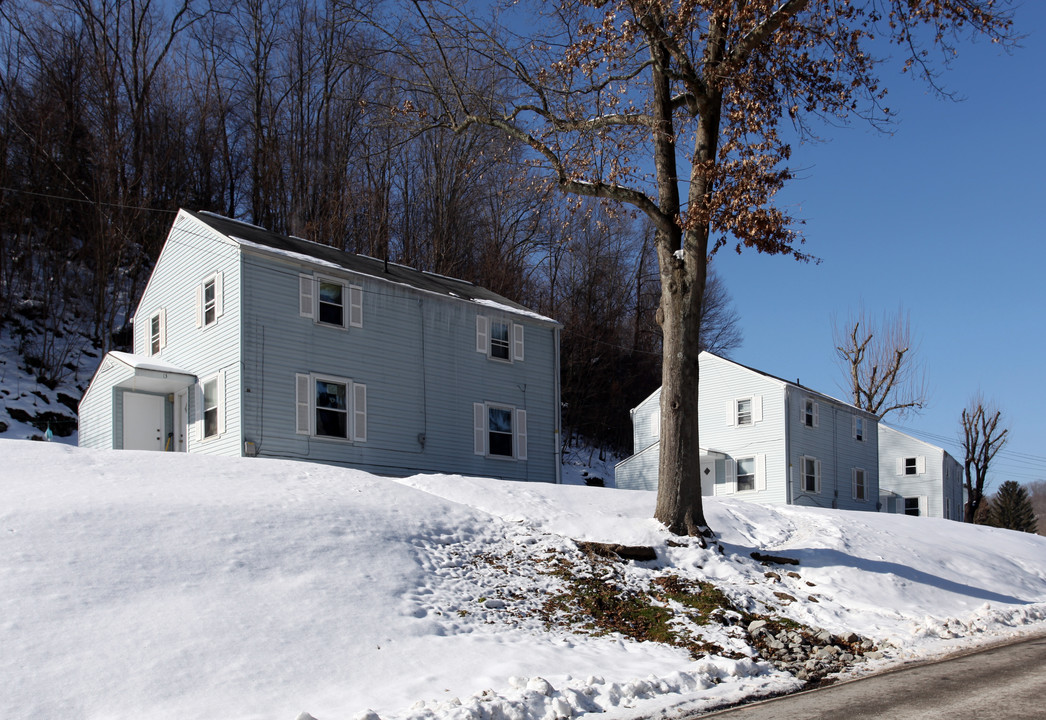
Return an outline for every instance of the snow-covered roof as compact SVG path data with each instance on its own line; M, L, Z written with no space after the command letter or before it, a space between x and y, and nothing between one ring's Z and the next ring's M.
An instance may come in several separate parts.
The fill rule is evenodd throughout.
M170 373L188 375L193 375L193 373L171 364L159 361L152 357L139 355L120 351L110 351L108 354L112 357L126 364L135 369L154 371L164 373Z
M272 232L251 224L209 213L182 210L188 214L242 246L324 266L345 270L447 297L483 305L545 323L558 323L500 295L468 281L414 269L403 265L345 251L338 248Z

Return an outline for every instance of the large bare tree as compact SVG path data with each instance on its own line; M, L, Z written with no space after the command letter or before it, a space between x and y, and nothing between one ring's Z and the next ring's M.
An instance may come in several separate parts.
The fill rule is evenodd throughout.
M909 412L917 412L926 406L927 386L925 372L918 359L911 335L910 317L902 308L894 315L886 314L878 321L862 310L851 316L845 325L832 323L837 358L844 373L854 406L864 409L881 419L893 412L902 416Z
M1006 42L1012 22L1004 4L993 0L569 0L507 3L493 22L480 22L478 7L448 0L408 0L416 24L389 33L404 40L398 46L406 63L423 70L424 83L404 83L403 112L425 107L424 122L463 131L479 126L495 127L529 148L552 182L569 195L598 197L645 215L655 227L661 289L658 318L663 330L662 410L658 499L655 514L673 533L707 534L700 494L698 412L698 352L708 257L725 245L806 259L791 215L773 204L774 195L792 175L786 164L792 151L780 128L790 120L801 134L810 134L812 119L884 121L890 116L876 71L887 40L906 58L905 70L912 69L933 84L936 60L947 62L961 37L979 35Z
M984 500L984 492L990 467L997 454L1004 446L1008 438L1008 428L1001 424L1001 411L978 394L962 412L961 420L962 442L964 457L964 484L967 496L965 511L965 521L973 524Z

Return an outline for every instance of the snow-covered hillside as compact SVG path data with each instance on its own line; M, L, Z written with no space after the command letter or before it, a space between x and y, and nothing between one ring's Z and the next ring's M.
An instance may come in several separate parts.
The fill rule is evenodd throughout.
M319 720L494 718L537 720L599 712L610 718L708 708L755 694L795 689L800 681L754 657L738 629L711 622L702 632L710 644L734 651L695 657L684 649L612 635L592 636L549 622L548 599L563 594L565 580L553 568L580 558L575 539L654 546L657 561L612 564L616 582L637 587L664 575L712 581L743 611L777 615L836 633L856 632L872 641L885 657L855 664L860 672L1013 634L1046 630L1046 538L925 518L764 507L735 501L709 501L709 521L720 536L724 553L668 537L651 518L652 494L587 487L512 483L453 476L421 476L397 480L303 463L115 451L94 452L48 443L0 440L0 705L3 718L257 718L291 720L306 712ZM767 567L749 557L753 550L799 559L799 566Z

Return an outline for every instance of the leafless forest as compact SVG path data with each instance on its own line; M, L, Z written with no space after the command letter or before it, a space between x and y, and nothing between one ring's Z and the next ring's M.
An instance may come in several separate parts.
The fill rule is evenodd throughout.
M605 448L630 448L629 410L660 383L660 332L654 317L660 293L647 224L592 202L571 201L547 185L523 152L492 132L417 131L396 110L406 99L402 67L392 68L381 38L352 0L216 0L227 4L146 0L8 0L0 5L0 324L32 320L43 334L35 352L42 380L55 382L65 371L71 351L62 342L68 322L79 323L99 350L126 347L126 326L178 207L215 211L284 233L476 282L562 321L563 420L569 438L583 435ZM741 343L737 320L722 282L712 281L704 335L712 348L727 352Z

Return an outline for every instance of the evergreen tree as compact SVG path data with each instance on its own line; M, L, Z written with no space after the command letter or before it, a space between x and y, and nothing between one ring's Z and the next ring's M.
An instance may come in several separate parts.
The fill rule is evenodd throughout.
M990 518L990 524L997 527L1031 533L1035 533L1037 525L1036 518L1027 489L1015 481L1010 480L1003 483L991 503Z

